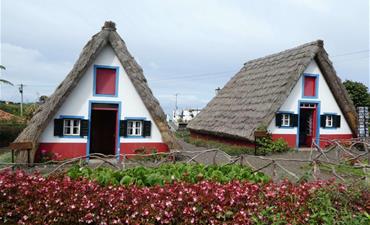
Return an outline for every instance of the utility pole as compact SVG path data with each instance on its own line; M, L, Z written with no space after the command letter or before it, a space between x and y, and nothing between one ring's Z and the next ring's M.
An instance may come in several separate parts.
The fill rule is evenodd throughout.
M19 87L19 91L21 95L20 111L20 114L22 118L23 116L23 89L24 85L22 84L20 84Z
M178 108L177 101L179 93L175 93L176 100L175 101L175 110L177 113Z

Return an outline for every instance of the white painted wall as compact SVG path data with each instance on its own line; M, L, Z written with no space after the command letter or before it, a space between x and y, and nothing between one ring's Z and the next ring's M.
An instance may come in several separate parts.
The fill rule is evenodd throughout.
M139 138L127 138L121 137L119 142L123 143L144 142L142 143L152 142L162 142L162 138L159 130L149 112L142 101L138 93L134 87L119 60L110 46L106 46L98 56L94 63L89 67L81 79L79 83L62 106L55 115L54 118L58 118L62 115L81 116L88 120L89 100L100 101L110 101L121 102L121 121L126 117L144 117L148 120L152 121L151 137ZM118 93L118 97L109 97L93 96L93 77L94 65L116 66L119 67ZM87 143L87 137L81 138L56 137L53 135L54 127L54 122L52 120L42 134L39 143Z
M319 74L318 88L318 98L313 98L313 101L320 101L320 114L329 113L335 113L341 116L341 127L336 129L325 129L320 127L320 134L350 134L352 133L349 126L334 97L316 62L313 60L306 69L304 73ZM289 111L295 114L298 114L298 100L309 100L306 98L302 98L302 87L303 77L302 75L294 87L291 93L283 104L278 111ZM275 126L275 117L269 125L268 128L269 131L274 134L297 134L297 128L280 128ZM318 121L318 125L320 125L320 121Z

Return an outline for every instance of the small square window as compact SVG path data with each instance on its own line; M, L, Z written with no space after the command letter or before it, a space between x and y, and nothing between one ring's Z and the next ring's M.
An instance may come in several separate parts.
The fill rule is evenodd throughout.
M317 79L316 77L308 76L304 76L304 96L312 97L316 96L316 79Z
M282 117L281 126L290 126L290 114L282 114L282 115L281 119Z
M74 119L66 119L65 118L64 123L63 135L70 135L75 136L80 135L80 120Z
M128 136L142 136L142 121L128 121L128 125L127 130Z
M117 70L116 69L104 68L96 68L95 75L95 94L102 95L115 95L117 90L116 84L117 74L116 75Z
M325 127L333 127L333 115L326 115L325 122Z

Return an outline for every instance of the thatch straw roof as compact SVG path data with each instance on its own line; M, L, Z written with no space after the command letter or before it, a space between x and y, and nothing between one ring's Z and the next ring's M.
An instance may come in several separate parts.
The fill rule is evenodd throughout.
M154 120L160 131L164 142L171 148L180 148L174 136L168 126L165 115L158 101L154 96L145 79L142 69L129 52L124 41L116 31L115 22L106 21L100 32L94 35L88 43L84 47L77 61L70 72L55 91L37 111L24 130L17 138L14 142L25 142L29 141L34 143L33 154L37 150L38 140L47 125L53 118L55 114L63 104L71 92L75 88L85 72L94 61L104 47L111 46L118 58L145 105ZM23 161L27 158L25 155L19 155L16 160Z
M254 132L258 126L267 126L273 119L276 111L280 108L307 67L312 60L316 61L323 74L353 133L356 133L356 119L357 115L354 106L341 81L336 74L335 70L323 46L323 41L319 40L261 58L249 61L243 67L206 106L189 124L188 128L199 133L211 134L226 137L254 141Z

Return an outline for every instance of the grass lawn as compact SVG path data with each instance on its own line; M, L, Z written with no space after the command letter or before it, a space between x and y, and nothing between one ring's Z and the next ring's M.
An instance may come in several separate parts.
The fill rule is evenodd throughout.
M2 151L2 149L0 149L0 163L10 163L11 161L11 152L9 151L10 152L6 151Z
M366 176L370 177L370 173L369 170L366 174L364 170L360 168L356 168L350 165L345 164L341 164L334 167L337 173L347 176L355 176L362 177ZM332 171L332 167L326 164L323 164L319 166L320 170L330 172Z

